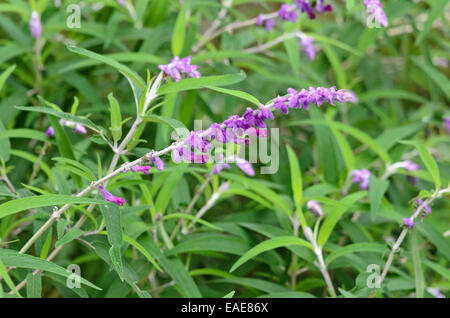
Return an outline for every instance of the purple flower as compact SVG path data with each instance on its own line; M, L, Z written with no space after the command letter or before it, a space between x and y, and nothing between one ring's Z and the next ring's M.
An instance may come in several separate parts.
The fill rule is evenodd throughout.
M34 11L33 11L31 15L31 17L29 21L29 29L32 36L34 38L37 40L39 39L42 33L42 24L38 12Z
M409 227L411 229L416 225L418 224L416 222L412 222L414 221L410 218L403 218L404 224L404 225Z
M428 215L430 215L432 212L432 210L430 206L426 205L423 207ZM416 201L419 206L423 204L423 200L421 199L417 199Z
M147 176L149 173L150 168L151 170L151 166L147 166L135 165L136 166L132 166L131 169L134 172L144 172ZM128 169L124 168L123 171L125 173L129 172L128 171Z
M427 289L427 290L430 294L436 298L445 298L445 295L441 293L439 289L438 288L434 288L430 287L428 288Z
M117 0L117 3L123 6L126 6L126 0Z
M314 19L315 17L315 13L314 15L313 9L309 3L309 1L307 0L296 0L296 3L298 7L301 11L303 13L307 13L310 19Z
M74 132L78 134L86 134L87 132L86 128L82 125L78 123L77 123L73 129Z
M315 48L313 44L313 39L303 34L302 34L300 38L300 47L303 47L303 49L309 60L314 60L315 56Z
M263 138L266 138L268 135L268 130L264 128L260 129L251 127L246 130L245 129L245 133L249 136L255 136Z
M54 128L51 126L49 126L46 132L47 137L53 137L55 135Z
M323 213L321 206L319 202L315 200L311 200L307 202L307 207L314 215L318 217L324 214Z
M273 28L275 24L275 20L273 19L268 19L267 21L266 19L265 26L265 27L267 31L271 31Z
M213 166L213 170L212 172L213 174L217 174L224 169L230 169L230 165L227 163L225 161L224 157L222 153L220 153L219 159L217 163Z
M404 167L403 165L404 169L405 169L409 171L413 171L418 170L420 166L412 161L410 160L405 160L407 161L403 161Z
M99 185L98 188L100 189L100 193L102 196L104 200L114 203L122 207L125 202L125 199L118 197L117 197L113 195L104 188L103 186Z
M256 25L261 26L263 25L264 19L262 14L260 14L257 16L257 20Z
M288 98L284 96L283 97L277 96L274 100L274 108L278 110L279 108L284 114L288 114L289 111L287 106L286 106L285 102L288 101Z
M155 157L154 159L153 157L153 162L156 168L160 171L162 171L164 168L164 162L159 158L161 157Z
M375 21L385 27L389 26L388 25L388 20L384 11L382 3L378 0L364 0L364 4L366 8L370 15L374 17Z
M444 126L448 133L450 133L450 117L444 117L443 122Z
M235 161L238 167L246 174L250 176L254 176L255 174L252 164L244 159L237 157L235 157Z
M191 147L199 150L205 153L212 149L212 145L211 144L208 140L204 138L199 136L196 132L191 132L191 135L187 138L186 138L184 142L186 145L190 145Z
M78 123L76 123L72 121L61 119L60 118L59 122L61 126L64 126L72 128L74 133L81 134L86 134L87 132L86 128L82 125Z
M318 0L316 3L315 10L319 13L323 13L328 11L332 11L333 9L332 5L328 4L329 5L324 5L324 0Z
M360 170L354 170L352 171L353 179L353 183L360 183L360 190L366 190L369 188L370 176L370 171L364 168Z
M158 65L158 68L164 72L166 76L170 76L176 82L181 80L183 74L188 78L198 78L202 76L198 70L198 65L190 65L191 59L190 55L180 60L178 56L175 56L169 64L165 65Z
M287 4L283 4L280 8L278 12L278 16L282 19L287 21L296 22L298 18L298 14L297 11L290 11L289 8L290 6Z

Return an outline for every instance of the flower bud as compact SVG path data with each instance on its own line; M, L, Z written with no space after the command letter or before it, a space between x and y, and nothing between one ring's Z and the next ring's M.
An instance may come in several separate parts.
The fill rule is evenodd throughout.
M29 21L29 29L32 36L37 40L39 39L42 33L42 26L39 14L35 11L33 11L31 17Z

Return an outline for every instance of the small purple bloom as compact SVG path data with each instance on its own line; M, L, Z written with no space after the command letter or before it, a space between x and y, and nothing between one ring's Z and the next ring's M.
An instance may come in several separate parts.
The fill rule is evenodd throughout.
M160 171L162 171L164 168L164 163L161 159L160 157L156 157L152 158L152 161L157 169Z
M408 170L409 171L414 171L419 169L419 165L410 160L407 160L403 162L404 164L404 169Z
M104 188L103 186L99 185L98 188L100 189L100 193L104 199L105 200L116 204L122 207L125 202L125 199L118 197L117 197L113 195Z
M201 77L200 72L196 69L199 69L197 65L190 65L191 59L190 55L180 60L178 56L175 56L169 64L165 65L158 65L158 68L164 72L166 76L170 76L176 82L181 80L183 74L188 78L197 78Z
M31 15L31 17L29 21L29 29L32 36L34 38L37 40L39 39L42 33L42 24L38 12L34 11L33 11Z
M117 0L117 3L123 6L126 6L126 0Z
M313 9L309 3L309 1L307 0L296 0L296 3L298 7L301 11L303 13L307 13L310 19L314 19L315 17L315 13L314 15Z
M238 157L235 157L235 161L238 167L246 174L250 176L254 176L255 174L252 164L246 160Z
M273 19L268 19L267 21L266 19L265 26L265 27L267 31L271 31L273 28L275 24L275 20Z
M314 215L318 217L324 214L323 213L321 206L319 202L315 200L311 200L307 202L307 207Z
M364 4L367 10L371 16L373 16L376 22L385 27L389 26L388 25L388 20L384 11L382 3L378 0L364 0Z
M425 204L424 208L427 214L430 215L432 212L432 210L430 206L426 205ZM423 200L421 199L417 199L416 201L419 206L423 204Z
M132 166L131 169L134 172L144 172L147 176L149 173L150 168L151 170L151 166L147 166L135 165L136 166ZM128 169L124 169L123 172L126 173L128 172Z
M213 166L213 170L212 172L213 174L217 174L224 169L230 169L230 165L227 163L225 161L224 157L222 153L220 153L219 159L217 163Z
M49 126L46 132L47 137L53 137L55 135L54 128L51 126Z
M403 218L404 224L404 225L409 227L411 229L417 224L414 222L413 221L411 218Z
M430 294L436 298L445 298L445 295L441 293L439 289L438 288L434 288L430 287L428 288L427 289L427 290Z
M297 11L290 11L289 8L290 6L287 4L283 4L280 8L278 12L278 16L282 19L286 21L290 21L295 23L297 21L298 17Z
M289 111L288 108L285 103L286 102L288 101L288 98L284 96L283 97L277 96L274 100L274 108L276 109L280 109L284 114L288 114Z
M444 117L443 121L444 127L447 131L449 134L450 132L450 117Z
M369 188L370 178L370 171L364 168L360 170L354 170L352 171L353 179L353 183L360 183L360 190L366 190Z
M333 9L332 5L328 4L329 5L324 5L324 0L318 0L316 3L315 10L319 13L323 13L328 11L332 11Z
M257 20L256 25L261 26L263 25L264 19L262 14L260 14L257 16Z
M78 134L86 134L87 132L86 128L82 125L78 123L77 123L73 129L74 132Z
M314 60L316 51L315 52L315 48L313 44L313 39L303 34L302 33L300 43L300 47L303 47L303 49L309 60Z

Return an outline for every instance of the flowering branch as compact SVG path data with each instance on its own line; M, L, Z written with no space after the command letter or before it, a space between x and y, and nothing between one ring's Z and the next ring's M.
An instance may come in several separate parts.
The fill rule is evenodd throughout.
M392 248L382 272L379 283L381 284L385 278L393 261L395 253L397 252L400 246L405 238L408 231L408 227L405 227L400 234L398 238L394 244ZM414 219L419 216L422 210L425 209L436 199L447 193L450 193L450 187L448 187L439 191L437 189L432 196L420 204L417 208L412 215L410 219L411 223L414 224Z

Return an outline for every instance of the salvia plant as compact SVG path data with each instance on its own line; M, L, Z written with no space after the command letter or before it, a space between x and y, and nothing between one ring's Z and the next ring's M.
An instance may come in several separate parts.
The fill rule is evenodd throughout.
M89 0L83 1L3 0L0 9L0 297L445 297L450 291L449 197L450 157L450 83L448 79L448 1L370 0L294 0L289 1L251 0Z

